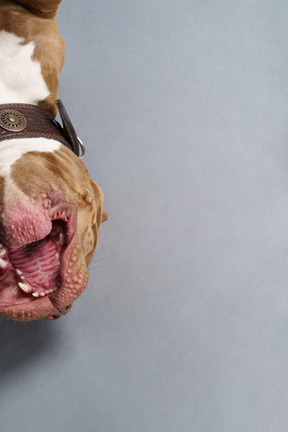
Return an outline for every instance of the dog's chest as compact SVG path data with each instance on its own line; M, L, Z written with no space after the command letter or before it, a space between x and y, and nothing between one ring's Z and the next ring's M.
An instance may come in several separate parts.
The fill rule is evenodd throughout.
M38 61L32 58L35 46L33 42L25 43L24 39L2 30L0 33L0 104L7 103L25 103L36 104L41 100L45 99L50 94L41 72L41 67Z

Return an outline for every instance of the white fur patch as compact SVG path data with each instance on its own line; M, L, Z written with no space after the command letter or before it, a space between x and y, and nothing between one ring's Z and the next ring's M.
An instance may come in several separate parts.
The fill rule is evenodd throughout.
M49 96L49 91L42 75L40 63L32 59L35 46L33 42L23 45L25 39L18 37L12 33L4 31L0 31L0 104L9 103L20 103L35 104Z
M40 101L49 96L49 91L42 75L40 63L32 59L33 53L36 45L32 42L24 45L25 39L4 31L0 31L0 104L23 103L36 105ZM51 152L60 149L61 144L57 141L51 139L41 138L15 139L7 140L0 142L0 176L4 176L9 182L11 167L14 162L24 154L30 151L40 151Z
M52 152L60 149L61 143L57 141L52 139L40 138L22 138L20 139L13 139L2 141L0 147L0 176L6 177L6 181L9 178L12 164L17 160L25 153L30 152L28 151Z

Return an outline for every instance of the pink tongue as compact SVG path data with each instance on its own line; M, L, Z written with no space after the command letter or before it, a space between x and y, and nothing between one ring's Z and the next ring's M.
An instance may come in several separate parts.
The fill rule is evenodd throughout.
M46 238L43 240L28 244L21 248L9 251L9 258L15 269L21 276L21 281L29 285L34 291L41 291L57 287L57 279L59 271L59 260L56 255L57 251L57 246L50 238Z

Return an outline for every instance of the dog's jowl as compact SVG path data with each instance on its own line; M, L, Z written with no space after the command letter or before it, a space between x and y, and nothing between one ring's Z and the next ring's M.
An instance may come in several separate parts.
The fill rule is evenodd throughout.
M12 1L0 0L0 284L0 315L12 319L26 321L42 318L55 319L67 313L75 300L86 287L88 280L87 266L96 246L99 226L106 216L102 211L103 192L90 177L85 166L80 158L83 147L77 137L64 107L58 99L58 81L64 58L64 44L56 22L57 9L61 0L26 0ZM64 126L54 120L58 106Z

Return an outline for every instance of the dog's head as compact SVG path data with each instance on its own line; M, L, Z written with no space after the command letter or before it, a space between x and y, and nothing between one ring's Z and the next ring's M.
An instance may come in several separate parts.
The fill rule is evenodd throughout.
M68 312L74 301L86 287L88 279L87 267L96 245L99 226L106 216L102 211L103 198L101 189L90 177L84 164L73 152L55 141L55 148L48 151L27 150L23 144L23 153L15 157L11 165L5 165L5 157L11 161L11 152L14 146L9 143L9 158L5 153L5 148L1 150L0 183L0 315L17 320L27 321L42 318L55 319Z

